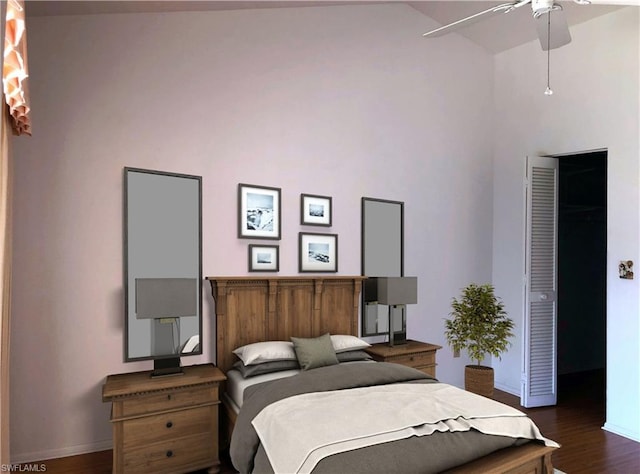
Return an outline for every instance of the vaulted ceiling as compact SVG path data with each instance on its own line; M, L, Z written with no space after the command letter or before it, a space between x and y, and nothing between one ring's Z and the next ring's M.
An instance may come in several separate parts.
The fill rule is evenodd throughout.
M446 24L504 2L479 0L473 1L442 0L438 1L423 0L406 2L380 1L219 1L166 0L162 1L85 1L27 0L26 12L28 17L35 16L118 13L225 10L324 6L337 5L364 5L376 3L405 3L441 24ZM497 16L475 24L458 31L462 35L494 54L537 39L534 23L531 18L531 10L528 5L508 14ZM640 0L594 0L592 5L578 5L571 1L561 1L570 27L622 7L616 3L640 5ZM438 39L430 39L427 41L438 41Z

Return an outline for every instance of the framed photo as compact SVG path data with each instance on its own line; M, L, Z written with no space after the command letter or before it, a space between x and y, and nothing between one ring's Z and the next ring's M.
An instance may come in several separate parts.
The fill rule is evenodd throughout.
M251 244L249 247L249 272L279 272L279 246L276 245L272 246Z
M280 206L281 196L281 189L277 188L244 184L240 183L238 186L238 238L271 239L280 240L281 236L281 210Z
M337 234L304 233L300 231L299 236L299 272L338 272L338 238Z
M305 225L328 226L332 226L332 198L327 196L322 196L306 194L301 194L301 224Z

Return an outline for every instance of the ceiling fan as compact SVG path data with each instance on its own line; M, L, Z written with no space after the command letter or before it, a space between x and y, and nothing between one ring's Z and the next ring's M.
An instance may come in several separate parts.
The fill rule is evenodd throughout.
M453 32L480 21L502 14L512 12L526 5L530 4L541 46L544 51L561 47L571 42L571 38L567 22L561 5L553 0L516 0L500 4L479 12L470 16L440 27L423 34L427 38L438 37ZM592 3L590 0L573 0L576 4L585 5ZM629 2L622 0L621 4ZM596 0L594 3L600 3ZM613 3L609 1L605 3Z

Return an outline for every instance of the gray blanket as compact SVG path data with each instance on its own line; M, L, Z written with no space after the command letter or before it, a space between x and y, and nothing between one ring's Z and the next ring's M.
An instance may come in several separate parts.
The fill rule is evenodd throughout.
M230 446L230 454L234 466L240 473L273 473L272 468L251 423L252 419L267 405L281 399L299 394L395 383L436 383L438 381L421 372L398 364L382 363L364 363L360 364L342 364L306 371L296 376L252 386L245 391L243 407L237 419ZM459 433L436 433L430 436L414 437L338 454L325 458L317 464L314 473L416 473L436 473L465 463L499 449L521 443L526 441L497 436L489 436L473 431ZM327 420L334 423L343 421Z

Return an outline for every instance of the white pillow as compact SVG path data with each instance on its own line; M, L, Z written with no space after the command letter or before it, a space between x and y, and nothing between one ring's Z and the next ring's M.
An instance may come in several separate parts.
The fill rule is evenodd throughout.
M372 345L363 340L355 336L349 335L331 335L331 341L333 346L336 353L363 349L371 346Z
M297 360L294 348L292 342L286 341L268 341L249 344L236 349L232 352L241 359L245 365L253 365L265 362L279 360Z

